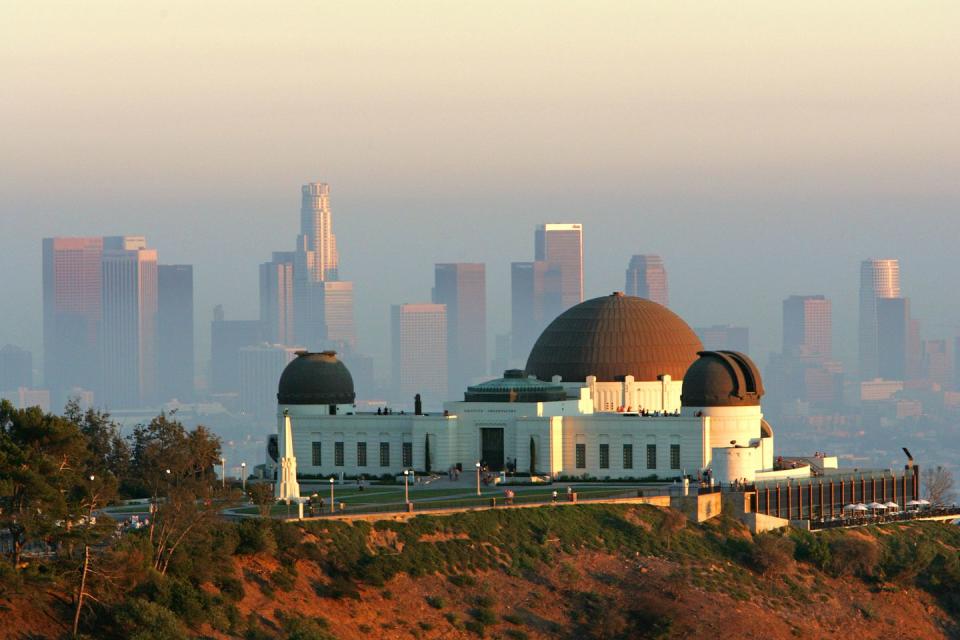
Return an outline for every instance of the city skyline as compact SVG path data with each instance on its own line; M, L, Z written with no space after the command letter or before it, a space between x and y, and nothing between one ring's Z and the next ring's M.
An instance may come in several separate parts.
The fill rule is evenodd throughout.
M380 4L332 9L296 1L280 7L125 6L93 2L82 8L64 4L56 11L21 3L5 4L2 77L12 99L0 105L9 133L0 176L0 267L9 296L21 301L0 320L0 340L41 352L40 287L38 237L144 234L170 264L197 264L198 317L220 302L234 318L257 318L257 302L248 285L273 250L288 250L299 231L300 185L318 179L333 185L339 272L366 288L356 292L357 336L382 367L389 359L389 328L385 300L424 299L422 276L437 262L486 262L490 299L507 299L510 267L496 260L529 256L528 238L518 231L549 220L574 220L586 225L585 298L621 288L623 265L638 248L662 255L670 270L671 307L699 327L719 323L749 325L759 354L780 349L778 302L791 293L817 291L835 301L837 357L855 370L858 311L840 302L857 297L857 279L842 276L863 256L890 255L900 258L913 309L931 338L957 327L960 299L939 295L935 277L954 265L960 149L953 121L958 108L955 4L906 5L750 2L720 10L679 4L591 3L547 12L540 2L517 2L512 8L518 28L505 30L497 12L483 6L399 7ZM509 330L509 305L490 309L490 336ZM195 328L200 354L209 353L208 332L199 320ZM730 237L751 250L749 258L730 249ZM313 38L314 24L326 24L324 39ZM370 263L393 265L384 275Z

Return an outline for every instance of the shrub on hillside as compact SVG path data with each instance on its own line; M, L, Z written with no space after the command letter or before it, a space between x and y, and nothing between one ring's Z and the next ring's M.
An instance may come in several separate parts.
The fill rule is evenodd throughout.
M772 534L761 534L755 538L755 542L752 552L752 560L755 567L760 573L766 574L777 571L782 571L793 565L794 561L795 544L790 538Z
M187 630L174 613L168 609L158 604L137 598L130 598L118 607L115 613L115 622L120 636L134 640L180 640L188 636Z
M880 550L877 544L868 540L847 534L830 541L830 561L828 568L831 574L838 577L843 576L856 575L862 577L872 577L876 574L880 559Z
M803 531L797 530L792 532L793 537L795 544L794 556L796 560L808 563L821 570L825 570L829 565L831 561L830 546L826 538L821 534L815 534L808 531Z
M270 521L259 519L249 519L241 521L237 528L238 538L238 543L236 547L236 553L242 555L259 553L272 554L276 552L277 544Z

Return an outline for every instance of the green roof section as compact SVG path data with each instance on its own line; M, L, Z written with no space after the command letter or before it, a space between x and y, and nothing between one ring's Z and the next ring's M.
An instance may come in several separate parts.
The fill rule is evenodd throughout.
M524 371L514 369L505 371L502 378L488 381L469 387L465 394L465 402L546 402L566 400L566 393L561 385L553 383L541 381L535 378L527 377Z

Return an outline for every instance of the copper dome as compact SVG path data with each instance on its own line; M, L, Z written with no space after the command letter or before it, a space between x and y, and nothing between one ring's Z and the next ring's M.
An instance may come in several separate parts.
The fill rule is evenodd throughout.
M560 375L563 381L585 381L587 376L594 375L598 381L622 380L624 376L631 375L638 381L653 381L666 374L677 380L681 379L702 348L702 344L692 329L677 315L665 307L649 300L618 293L585 301L569 309L553 320L536 341L526 364L526 372L542 380L549 380L555 375Z
M732 351L703 351L698 353L699 359L691 365L684 377L681 400L682 405L688 407L748 406L760 406L760 398L765 394L759 370L750 358L744 354Z

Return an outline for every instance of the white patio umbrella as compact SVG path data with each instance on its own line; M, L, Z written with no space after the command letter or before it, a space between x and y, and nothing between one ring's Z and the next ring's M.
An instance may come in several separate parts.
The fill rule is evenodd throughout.
M859 504L855 505L854 510L858 512L864 512L869 510L869 509L866 504L861 503L857 503Z
M884 504L883 504L876 502L872 502L865 506L872 510L878 510L885 509L888 507Z
M888 502L884 505L889 509L897 509L897 511L900 507L897 503L890 501L892 502Z
M852 504L848 504L843 507L843 511L852 511L856 510L857 505L850 503Z
M906 503L908 507L916 507L920 506L923 502L916 500L910 500L910 501Z
M930 501L929 501L925 499L922 499L918 501L919 505L924 506L928 506L931 504Z

